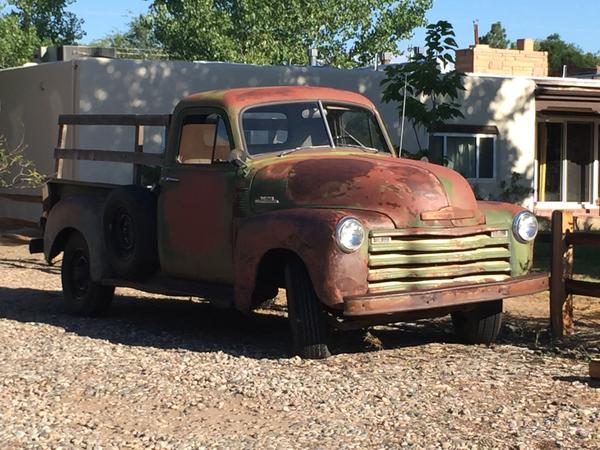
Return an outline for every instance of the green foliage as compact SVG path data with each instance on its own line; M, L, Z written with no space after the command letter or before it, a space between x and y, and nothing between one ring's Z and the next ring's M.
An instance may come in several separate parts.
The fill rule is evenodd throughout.
M600 63L600 54L588 52L584 52L580 47L575 44L566 42L561 39L559 34L555 33L550 35L545 39L540 41L536 41L536 50L545 51L549 52L549 62L550 70L557 72L562 70L563 65L581 67L594 67Z
M0 0L0 12L5 10L5 14L0 14L0 68L19 66L31 60L37 47L44 45L62 45L73 44L84 35L80 25L84 22L65 9L74 0L8 0L8 5Z
M39 45L39 41L34 31L30 29L26 30L21 29L17 17L13 15L0 16L0 69L10 67L19 66L31 60L35 48ZM0 10L5 6L0 2Z
M22 30L29 30L33 29L43 45L69 45L74 44L85 35L82 29L83 20L77 18L75 14L66 10L66 7L74 2L74 0L8 0L10 5L14 7L13 15L17 17Z
M21 143L14 149L10 150L6 148L6 139L0 135L0 188L8 188L12 187L16 188L35 187L41 186L45 181L45 177L36 170L32 161L25 158L24 153L26 146Z
M478 41L482 44L488 44L491 48L507 49L510 45L510 41L508 40L505 28L503 28L501 22L496 22L491 25L490 31L481 37Z
M439 21L427 26L425 53L415 55L407 64L393 65L386 68L386 78L381 82L384 86L383 95L383 102L395 101L400 103L399 108L402 112L402 104L405 94L406 98L405 117L411 122L416 136L420 151L423 151L418 140L417 128L421 127L428 130L450 119L464 116L459 109L460 105L457 101L459 91L464 90L462 73L454 71L444 72L448 65L455 62L453 54L457 47L451 23L444 21Z
M165 55L161 45L154 34L151 18L147 15L140 14L129 23L127 32L114 32L101 39L90 42L89 45L101 47L113 47L119 50L119 56L129 58L140 58L138 59L164 57Z
M307 60L307 49L311 47L318 48L320 58L324 64L342 67L352 67L371 63L377 54L384 51L398 52L398 41L410 36L413 29L424 24L426 11L432 6L432 0L300 0L214 0L156 0L151 7L151 15L155 36L172 57L187 60L214 60L256 64L305 64Z

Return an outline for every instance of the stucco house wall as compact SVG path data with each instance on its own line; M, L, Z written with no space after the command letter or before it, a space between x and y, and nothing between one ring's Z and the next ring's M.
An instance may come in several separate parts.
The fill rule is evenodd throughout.
M76 61L53 63L0 71L0 133L8 138L10 146L22 139L28 147L26 153L43 173L51 174L54 166L53 149L57 141L57 116L66 113L112 114L119 113L169 113L181 98L193 92L234 87L280 85L310 85L334 87L359 92L367 96L379 107L394 143L398 145L400 136L399 113L396 104L382 104L380 83L386 74L372 70L343 70L330 68L297 66L257 66L237 64L166 61L144 61L94 58ZM489 180L471 180L483 196L498 196L500 181L510 178L512 172L522 173L533 186L534 175L535 131L534 81L526 77L512 78L470 74L465 79L466 90L460 95L464 117L453 122L472 125L495 125L498 129L495 156L496 176ZM86 127L80 126L69 130L67 146L81 148L132 150L134 141L133 127ZM64 176L83 180L119 183L129 183L132 167L126 164L79 161L65 161ZM0 198L0 216L37 220L41 212L39 205ZM160 152L165 144L160 128L149 128L145 135L145 151ZM407 123L404 132L403 148L415 151L418 147L412 127ZM427 147L429 136L425 130L418 130L421 145ZM531 197L524 204L531 207Z
M396 105L380 103L380 82L385 74L368 69L351 71L331 68L298 66L261 66L221 63L202 63L171 61L150 61L93 58L68 62L51 63L5 70L0 70L0 134L6 136L12 145L22 138L27 145L27 157L34 161L41 172L51 175L54 166L53 151L57 141L57 119L59 114L81 113L112 114L168 114L182 97L198 91L238 87L278 85L313 85L352 90L366 95L379 107L394 142L398 141L398 116ZM132 150L134 139L132 127L76 127L69 131L67 146L78 148ZM125 183L130 181L132 167L126 164L79 161L65 161L64 170L65 177L74 177L82 180ZM42 212L39 205L0 198L0 217L14 217L36 221ZM161 129L146 129L145 151L160 152L164 144Z

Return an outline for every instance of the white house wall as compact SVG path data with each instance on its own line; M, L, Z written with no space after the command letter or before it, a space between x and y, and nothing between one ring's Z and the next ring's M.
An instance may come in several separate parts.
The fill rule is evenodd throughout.
M21 142L26 145L25 156L35 162L37 168L41 173L50 174L54 170L53 161L53 150L57 141L57 118L60 113L72 113L74 104L73 89L73 74L71 62L50 64L5 70L0 70L0 134L6 138L8 149L13 149ZM11 217L37 221L41 213L41 206L37 204L17 202L0 197L0 217ZM39 194L40 190L14 190L10 192Z
M465 90L458 99L464 118L459 118L447 123L474 125L495 125L499 133L496 140L496 178L488 180L472 180L471 184L476 185L482 196L496 198L500 192L499 186L501 181L510 179L512 171L524 175L524 183L534 189L536 117L534 92L536 85L534 79L523 77L506 77L469 75L465 79ZM418 149L414 131L410 127L405 129L404 149ZM419 140L425 149L428 145L428 134L423 130L419 130ZM533 194L525 200L524 207L533 208Z
M280 85L308 85L332 87L360 92L370 98L381 110L393 140L397 143L398 114L394 105L382 105L380 100L381 94L380 81L384 78L384 73L366 69L353 71L316 67L288 66L260 66L218 63L198 63L167 61L148 61L91 59L79 62L78 112L99 114L120 113L169 113L181 98L198 91L238 87ZM133 148L133 129L124 127L79 127L77 138L81 147L129 150ZM131 166L124 164L112 163L80 162L78 171L74 174L78 179L120 183L127 183L131 178ZM159 129L153 129L144 137L147 151L161 151L163 144Z
M14 145L21 138L28 147L27 156L34 161L41 172L51 174L54 166L52 151L57 139L57 116L63 113L84 113L107 114L124 113L168 114L182 97L198 91L237 87L277 85L309 85L335 87L359 92L367 96L379 107L394 143L399 143L399 114L396 104L382 104L380 83L385 73L367 69L354 71L317 67L287 66L258 66L235 64L97 59L48 64L0 71L0 133L9 139L9 144ZM465 118L454 122L475 125L496 125L499 130L496 151L497 178L491 182L478 182L480 192L497 194L499 182L515 171L525 174L532 184L535 148L535 112L533 95L535 84L531 79L468 75L462 100ZM78 127L68 135L68 146L81 148L132 150L134 141L133 130L127 127ZM91 162L66 162L64 175L84 180L125 183L131 181L131 167L126 164ZM35 220L40 216L40 206L0 199L0 215ZM145 151L161 151L164 144L160 129L148 129L145 138ZM403 148L415 151L417 147L412 127L406 126ZM427 133L420 131L421 143L427 147Z

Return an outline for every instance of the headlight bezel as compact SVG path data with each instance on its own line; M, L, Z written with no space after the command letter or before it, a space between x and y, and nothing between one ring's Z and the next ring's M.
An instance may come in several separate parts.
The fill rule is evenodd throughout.
M364 226L361 221L357 218L353 216L346 216L338 221L335 230L335 240L337 245L343 252L348 253L353 253L357 251L363 244L365 240L366 236L366 231ZM360 232L360 241L356 244L347 245L344 241L344 237L343 233L347 230L349 225L358 225Z
M512 224L512 229L513 235L517 241L521 243L526 244L533 242L539 230L539 225L537 219L534 214L529 211L521 211L514 216ZM523 237L521 234L521 223L525 218L532 219L535 224L535 231L531 237Z

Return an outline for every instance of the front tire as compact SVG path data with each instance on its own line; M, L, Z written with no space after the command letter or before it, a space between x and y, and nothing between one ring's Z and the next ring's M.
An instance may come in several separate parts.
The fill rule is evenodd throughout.
M495 300L497 301L487 302L479 306L472 310L464 312L460 311L451 314L453 325L458 336L461 341L468 344L490 344L494 342L499 334L502 318L503 300Z
M327 322L324 310L315 292L305 266L301 261L294 259L287 264L285 271L286 291L289 319L294 353L304 358L311 359L322 359L331 356L327 343Z
M61 269L61 278L65 305L68 312L75 315L92 316L97 316L105 312L110 307L114 294L114 287L104 286L92 280L90 270L90 257L88 245L81 233L74 232L68 239L64 252Z

